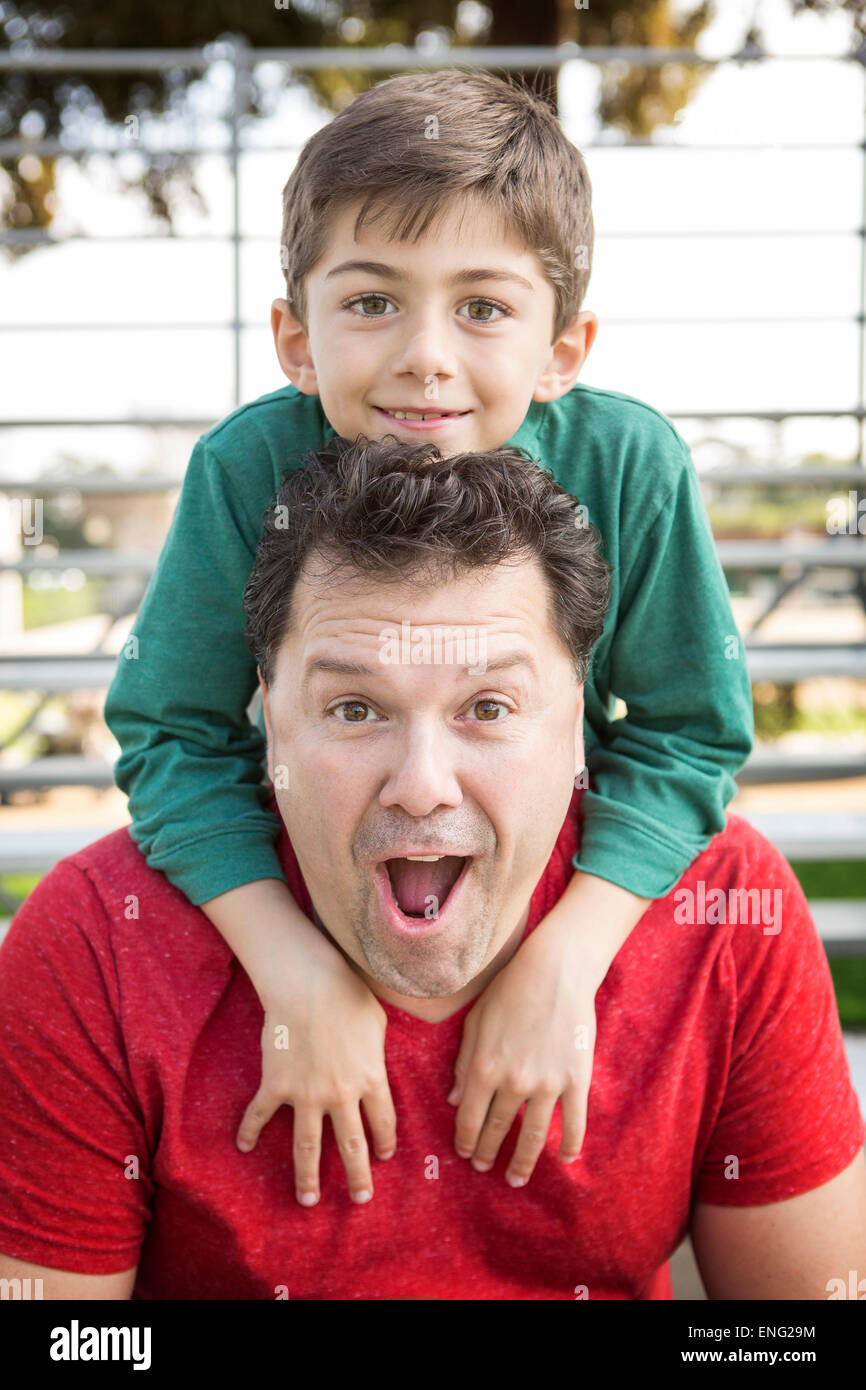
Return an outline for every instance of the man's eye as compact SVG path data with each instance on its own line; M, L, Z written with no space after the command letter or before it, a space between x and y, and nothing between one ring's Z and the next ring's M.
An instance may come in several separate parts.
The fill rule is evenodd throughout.
M339 722L356 723L369 722L366 715L370 715L375 719L375 713L369 705L364 702L356 700L345 700L334 706L330 712L337 715ZM348 711L345 719L341 718L336 712L341 709Z
M510 316L512 311L505 306L491 300L475 298L462 307L470 308L475 307L496 311L500 317ZM470 314L470 321L487 323L499 321L488 314L477 316Z
M354 298L347 301L343 307L352 308L357 305L368 304L389 305L390 301L383 296L378 294L365 294ZM385 317L386 313L373 311L375 312L369 313L365 312L361 313L361 317Z
M495 709L501 709L508 713L508 708L503 702L490 699L482 699L474 702L471 708L474 710L482 710L486 711L479 716L479 722L502 722L495 714Z

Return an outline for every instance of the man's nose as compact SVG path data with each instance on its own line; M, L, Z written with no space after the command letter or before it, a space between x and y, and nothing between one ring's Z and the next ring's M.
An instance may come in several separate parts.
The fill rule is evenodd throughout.
M447 731L424 724L418 724L406 730L389 752L392 760L379 796L382 807L398 807L412 817L423 817L431 814L439 808L460 806L463 798L454 758L454 738Z

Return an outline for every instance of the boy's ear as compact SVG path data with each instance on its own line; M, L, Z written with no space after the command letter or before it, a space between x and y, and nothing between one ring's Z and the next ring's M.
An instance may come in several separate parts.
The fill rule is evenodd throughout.
M536 384L532 399L543 402L558 399L574 386L598 331L598 317L591 311L581 311L571 322L552 346L549 359Z
M288 300L278 299L273 302L271 309L271 324L277 356L284 374L304 394L319 395L316 375L307 335L302 325L292 314Z

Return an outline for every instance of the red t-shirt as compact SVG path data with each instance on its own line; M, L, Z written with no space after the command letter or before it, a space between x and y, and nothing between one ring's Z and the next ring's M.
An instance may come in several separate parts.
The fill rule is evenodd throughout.
M743 820L733 817L668 897L651 905L618 954L597 996L597 1036L584 1151L571 1166L558 1162L559 1109L529 1185L512 1191L503 1176L519 1130L519 1116L491 1173L479 1174L453 1152L454 1108L446 1102L467 1006L442 1023L427 1023L387 1003L386 1064L399 1121L396 1157L373 1164L375 1199L362 1207L351 1203L330 1126L326 1125L319 1206L304 1210L293 1195L291 1107L281 1108L249 1155L235 1148L236 1127L259 1082L262 1011L248 977L207 918L145 860L124 828L57 864L20 908L0 952L0 1252L38 1264L95 1275L139 1266L133 1297L143 1299L575 1299L669 1299L669 1257L688 1230L693 1200L736 1205L771 1204L822 1185L848 1165L864 1141L864 1124L850 1077L826 958L798 883L779 853ZM742 888L781 891L782 927L775 935L756 925L690 925L677 893ZM552 908L572 872L579 822L577 793L549 864L533 895L527 932ZM278 847L292 892L309 914L311 906L284 829Z

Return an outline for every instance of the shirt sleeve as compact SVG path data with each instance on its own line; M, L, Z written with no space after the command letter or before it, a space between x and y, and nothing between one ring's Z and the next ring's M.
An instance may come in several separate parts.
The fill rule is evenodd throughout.
M196 444L165 545L107 696L104 718L122 749L114 769L117 786L128 795L132 835L151 867L160 871L196 905L247 882L263 878L285 878L274 848L279 826L266 808L263 781L264 738L246 713L258 682L255 663L246 642L242 598L263 524L251 516L205 437Z
M136 1266L147 1223L152 1189L145 1124L133 1090L120 1028L117 985L102 906L87 876L67 860L58 864L39 884L16 915L0 950L0 1251L9 1256L52 1268L88 1274L116 1273Z
M864 1144L864 1121L852 1082L827 958L798 881L781 855L750 868L749 886L782 896L763 900L771 911L761 913L762 922L772 924L768 935L762 926L739 924L731 930L730 957L736 980L736 1020L723 1103L697 1171L696 1199L719 1205L760 1205L778 1202L823 1185L846 1168Z
M601 698L587 704L589 785L583 800L584 831L575 866L646 898L664 897L725 824L725 809L736 791L734 775L752 751L754 731L751 690L743 643L736 626L696 474L684 443L684 458L676 483L648 524L639 515L622 524L643 537L621 583L619 603L600 688L626 702L627 716L612 720Z

